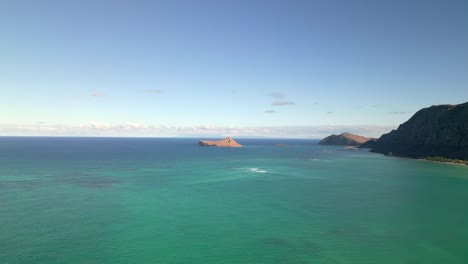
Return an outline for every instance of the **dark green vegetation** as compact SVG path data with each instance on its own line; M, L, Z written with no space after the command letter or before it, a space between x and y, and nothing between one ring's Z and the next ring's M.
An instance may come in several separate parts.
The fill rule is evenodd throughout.
M468 160L452 159L445 158L441 157L426 157L425 159L432 161L441 162L451 163L463 165L468 165Z
M406 122L399 126L397 130L394 130L387 134L382 135L378 140L369 144L372 152L387 154L390 153L394 156L435 159L437 157L453 160L468 160L468 103L456 105L439 105L426 108L420 110Z

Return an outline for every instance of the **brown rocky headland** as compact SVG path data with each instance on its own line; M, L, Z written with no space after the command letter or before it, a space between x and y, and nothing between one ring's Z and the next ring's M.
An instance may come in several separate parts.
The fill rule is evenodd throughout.
M319 144L324 145L330 145L351 146L359 146L364 143L372 139L373 138L369 138L349 133L341 133L343 134L336 135L334 134L327 137L326 137L319 142Z
M207 140L200 140L199 143L200 146L205 146L224 147L239 147L243 146L241 145L231 138L230 137L226 137L226 138L219 140L215 141Z

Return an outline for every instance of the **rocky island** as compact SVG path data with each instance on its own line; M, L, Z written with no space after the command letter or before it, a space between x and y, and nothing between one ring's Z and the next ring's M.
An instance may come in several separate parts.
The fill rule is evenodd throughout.
M200 146L205 146L224 147L239 147L243 146L241 145L231 138L230 137L226 137L226 138L216 141L204 140L200 140L199 143Z
M373 139L349 133L343 133L339 135L334 134L327 137L326 137L319 142L319 144L324 145L331 145L350 146L359 146L364 143Z
M404 157L419 158L446 162L456 160L460 163L468 164L468 102L463 104L453 105L437 105L422 109L413 115L409 120L402 124L395 130L383 135L369 146L372 152Z

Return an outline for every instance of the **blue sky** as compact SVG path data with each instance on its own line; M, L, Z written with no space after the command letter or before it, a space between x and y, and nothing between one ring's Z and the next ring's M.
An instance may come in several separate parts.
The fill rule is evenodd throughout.
M420 108L436 104L454 104L468 101L468 5L466 1L86 1L41 1L1 0L0 8L0 135L130 135L161 136L206 135L196 129L211 128L209 135L225 134L243 128L241 135L268 135L266 127L287 131L299 127L297 136L315 137L322 128L334 127L333 132L345 129L375 136L405 121ZM303 130L306 126L311 129L309 134Z

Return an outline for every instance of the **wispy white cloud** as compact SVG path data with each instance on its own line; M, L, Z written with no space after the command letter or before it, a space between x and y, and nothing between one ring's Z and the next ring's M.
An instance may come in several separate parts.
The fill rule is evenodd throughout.
M205 125L193 126L179 126L157 125L129 122L125 122L113 124L96 122L89 123L75 126L70 125L50 124L46 123L42 124L16 125L0 125L0 136L90 136L137 137L220 137L228 136L239 137L258 137L281 138L322 138L331 134L338 134L343 132L347 132L372 137L377 137L396 128L396 126L288 126L252 127L232 127Z
M398 115L402 114L406 114L409 112L398 111L395 111L387 113L389 114Z
M294 105L297 103L290 101L276 101L272 103L271 106L281 106Z
M271 110L267 110L263 113L271 114L276 113L281 113L279 111Z
M149 128L149 126L141 123L137 123L127 122L120 125L120 127L124 129L145 129Z
M97 130L107 129L111 127L110 125L106 123L91 122L88 124L84 125L80 125L80 127L85 128L91 128Z

